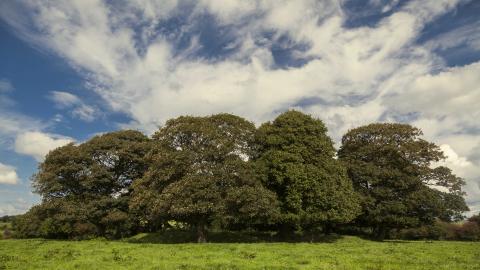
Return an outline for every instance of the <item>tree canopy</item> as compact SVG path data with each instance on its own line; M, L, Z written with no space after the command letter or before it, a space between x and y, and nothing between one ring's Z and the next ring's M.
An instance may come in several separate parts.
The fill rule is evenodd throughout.
M320 231L328 233L344 224L359 229L367 228L382 237L391 229L418 227L435 222L460 220L467 209L462 188L464 180L454 175L449 168L437 164L445 157L438 146L421 138L421 130L404 124L373 124L350 130L342 139L342 145L337 154L323 121L297 111L287 111L256 129L253 123L232 114L219 114L201 117L183 116L169 120L149 138L139 131L125 130L98 135L83 143L66 145L51 151L39 165L38 170L32 177L33 190L43 197L41 203L33 207L25 214L14 218L15 231L19 237L70 238L80 239L94 237L120 238L147 231L152 232L169 230L172 224L195 231L198 242L206 242L209 229L232 230L277 230L278 235L290 236L297 232L313 234ZM464 239L477 239L478 225L474 219L465 228Z
M149 149L150 139L138 131L124 130L97 136L80 145L69 144L51 151L39 166L39 170L32 178L33 186L36 192L42 196L42 204L34 207L26 214L29 218L33 216L42 217L38 225L25 224L29 226L38 226L43 235L54 237L77 237L103 235L111 237L118 237L129 234L134 228L135 221L130 219L128 212L129 195L133 180L142 176L147 166L144 161L144 157ZM74 233L78 229L83 233Z
M421 138L422 133L419 129L406 124L377 123L364 126L353 129L343 136L341 148L338 153L339 158L347 166L349 176L352 181L356 191L362 196L362 213L356 220L360 225L373 227L378 237L382 238L390 228L403 228L417 226L433 222L437 217L448 221L460 219L463 212L468 210L463 198L464 194L461 189L464 183L463 179L453 175L450 169L440 166L434 168L434 164L445 157L438 146Z
M258 140L260 152L257 162L262 179L265 186L276 193L281 205L281 216L279 222L282 230L291 230L298 227L306 229L317 226L324 226L337 223L348 223L360 213L356 195L348 178L344 166L335 159L335 151L332 140L328 137L326 128L322 121L297 111L288 111L278 116L274 121L263 124L258 130Z
M206 238L205 231L207 226L215 221L225 224L244 222L252 223L264 222L276 214L276 199L274 194L265 189L257 179L249 161L254 151L253 147L255 128L253 124L239 117L227 114L221 114L207 117L181 117L170 120L157 132L153 135L154 147L148 158L152 165L143 178L137 182L135 187L138 191L133 198L134 206L138 208L142 208L152 215L151 219L172 219L194 225L197 229L199 242L204 242Z

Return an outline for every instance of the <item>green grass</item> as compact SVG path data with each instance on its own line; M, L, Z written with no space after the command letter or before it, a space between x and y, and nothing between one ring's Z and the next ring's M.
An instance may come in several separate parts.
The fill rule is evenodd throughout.
M98 240L78 241L64 241L33 239L21 240L0 240L0 269L134 269L138 270L143 269L373 269L480 269L480 243L476 242L416 241L398 241L376 242L348 236L324 243L257 243L159 244L151 243L155 238L148 235L142 235L129 240L117 241Z

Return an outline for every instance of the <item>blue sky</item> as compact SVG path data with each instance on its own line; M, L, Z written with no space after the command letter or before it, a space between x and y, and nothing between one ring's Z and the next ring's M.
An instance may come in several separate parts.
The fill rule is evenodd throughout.
M216 1L212 0L190 1L127 1L71 0L67 1L19 0L0 2L0 215L23 213L40 198L32 192L29 179L48 151L69 142L83 142L95 134L125 128L134 128L150 134L170 118L185 114L204 115L221 112L235 113L258 123L273 119L280 112L292 108L304 111L322 119L328 125L330 134L337 142L348 129L372 122L406 122L421 128L426 138L440 145L448 157L443 163L466 179L467 200L473 213L480 210L480 75L480 1L474 0L380 0Z

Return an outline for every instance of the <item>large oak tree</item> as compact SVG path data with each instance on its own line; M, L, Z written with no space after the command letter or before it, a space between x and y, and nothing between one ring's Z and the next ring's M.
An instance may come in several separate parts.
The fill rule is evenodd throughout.
M350 130L342 137L342 145L337 156L347 165L349 176L353 182L356 190L362 197L362 213L356 221L358 225L372 227L377 237L382 238L393 228L401 228L418 226L431 223L437 218L450 221L462 218L462 213L468 209L463 198L462 187L464 180L452 174L451 170L442 166L433 165L445 157L438 146L421 138L422 133L419 129L406 124L379 123L367 125Z
M42 196L42 203L30 211L29 216L39 214L41 235L49 237L72 237L83 236L79 231L84 231L84 235L92 236L101 235L111 237L119 237L133 233L136 229L135 220L129 214L128 205L132 182L142 176L147 166L143 158L150 148L150 139L138 131L126 130L96 136L90 140L80 145L69 144L51 151L39 166L39 170L32 178L35 191Z
M263 124L258 131L259 155L256 160L264 185L277 194L281 204L281 215L278 224L280 228L280 233L285 236L297 228L309 229L320 226L325 230L333 224L346 223L355 218L359 212L357 197L347 176L345 168L335 158L335 151L332 140L327 135L327 129L321 120L315 119L310 116L297 111L288 111L278 116L274 121Z

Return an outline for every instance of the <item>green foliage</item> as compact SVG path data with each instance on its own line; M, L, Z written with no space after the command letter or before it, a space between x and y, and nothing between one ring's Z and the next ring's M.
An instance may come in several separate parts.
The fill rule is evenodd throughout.
M278 230L285 236L309 237L313 241L319 231L326 233L355 219L356 232L370 226L379 236L394 228L420 227L421 231L438 219L449 222L459 220L467 209L462 188L464 181L445 167L432 167L432 163L442 160L443 154L437 146L420 138L421 131L408 125L396 124L373 124L349 131L343 138L338 161L332 142L322 121L296 111L288 111L257 129L252 123L240 117L228 114L219 114L206 117L183 116L170 120L150 138L137 131L127 130L98 135L80 145L70 144L51 151L40 165L38 171L32 178L34 190L42 196L42 202L18 217L2 217L0 221L13 222L13 234L18 237L86 239L95 237L122 238L141 232L169 231L173 229L196 230L198 242L206 241L206 229L230 231L253 230ZM448 231L455 231L447 239L474 240L478 238L478 216L461 226Z
M462 219L461 213L468 210L463 197L464 193L460 190L465 181L451 173L450 169L443 167L432 168L432 164L444 158L443 154L438 146L420 138L422 132L418 129L405 124L370 124L349 131L342 139L342 145L338 154L339 158L347 166L349 175L357 192L361 194L363 213L356 221L359 226L371 226L381 239L390 228L402 228L419 226L433 223L437 217L447 221ZM431 187L433 186L442 187L445 192Z
M48 200L52 198L61 198L98 196L119 196L123 193L128 192L132 181L142 176L147 166L143 159L149 148L149 139L139 131L125 130L99 135L80 145L69 144L51 151L46 157L45 161L40 164L38 173L33 176L33 184L37 193L43 196L44 200Z
M90 140L80 145L69 144L51 151L46 157L45 161L40 164L38 173L32 177L34 189L43 197L42 203L34 207L16 221L17 233L18 237L76 238L89 238L97 236L103 236L117 238L132 234L138 226L134 217L129 214L128 209L129 195L131 191L131 183L136 179L142 176L147 166L144 160L144 156L150 148L150 140L144 135L138 131L126 130L96 136Z
M475 241L480 241L480 226L479 224L475 222L467 221L456 228L455 234L456 234L454 239L462 240Z
M14 215L6 215L1 217L0 218L0 222L8 223L9 222L13 222L13 220L17 217Z
M452 240L475 241L480 241L480 225L473 221L468 221L460 223L450 223L441 221L437 221L433 224L414 228L403 229L394 234L394 238L402 239L417 240L429 239L436 240Z
M5 216L0 218L0 239L7 239L11 238L13 234L12 229L12 223L15 217L16 216Z
M471 216L468 220L468 221L478 223L476 224L480 225L480 214L478 214Z
M131 206L135 212L143 212L148 215L144 218L147 222L160 223L170 219L187 223L197 227L199 242L205 241L205 228L215 221L225 225L242 222L250 225L265 222L276 214L276 199L274 194L265 189L256 178L251 164L245 160L250 158L254 152L253 144L255 129L253 124L239 117L227 114L221 114L208 117L181 117L167 121L166 125L153 135L154 149L146 158L151 165L144 177L135 184L135 192L131 202Z
M353 190L352 185L346 174L345 168L334 158L335 152L332 140L326 135L327 130L322 121L296 111L288 111L278 116L274 121L263 124L258 131L258 140L260 153L256 161L259 173L265 186L276 193L281 203L281 213L279 224L284 229L291 229L298 227L309 229L315 226L349 222L358 215L359 211L356 195Z

